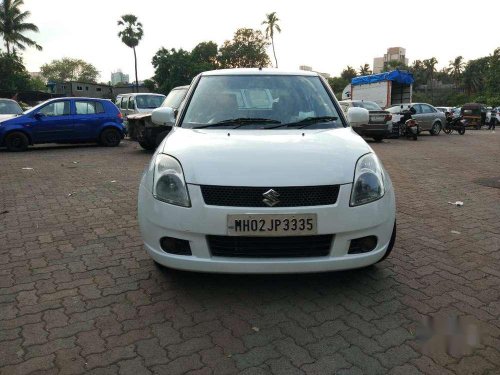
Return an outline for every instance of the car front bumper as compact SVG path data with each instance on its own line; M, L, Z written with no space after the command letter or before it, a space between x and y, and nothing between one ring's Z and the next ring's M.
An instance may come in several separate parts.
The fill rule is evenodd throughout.
M318 272L359 268L374 264L382 258L388 249L395 221L395 200L392 186L387 187L385 195L377 201L359 207L350 207L349 202L352 184L341 185L337 203L328 206L272 208L252 208L209 206L204 203L200 187L188 184L192 207L188 208L175 206L156 200L145 186L141 184L139 192L138 210L139 222L146 251L157 262L171 268L194 271L226 273L287 273ZM317 234L333 234L334 238L331 244L329 255L320 257L294 258L243 258L212 256L205 235L227 235L227 214L263 214L290 214L313 213L317 215ZM165 236L172 237L189 241L192 255L176 255L164 252L160 245L160 239ZM370 252L359 254L347 254L351 239L375 235L378 240L376 248Z

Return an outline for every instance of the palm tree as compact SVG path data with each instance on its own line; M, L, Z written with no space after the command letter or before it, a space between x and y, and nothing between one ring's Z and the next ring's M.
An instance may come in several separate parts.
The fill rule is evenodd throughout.
M449 66L451 73L451 74L455 81L456 86L458 87L465 67L465 63L462 56L458 56L453 60L449 62Z
M434 99L434 95L433 84L434 74L436 71L436 66L438 62L436 58L432 56L432 58L424 60L423 63L427 75L427 79L428 83L430 80L431 88L431 94L432 102Z
M22 12L20 9L24 2L23 0L5 0L0 5L0 34L3 38L7 49L7 54L10 55L12 46L12 52L15 52L15 48L19 48L21 50L25 50L27 46L34 47L38 50L42 50L41 46L31 39L22 34L27 31L38 32L39 30L37 26L32 23L25 22L30 15L29 11Z
M135 69L136 91L139 92L138 84L137 63L136 48L142 38L143 34L142 24L138 20L136 16L132 14L127 14L122 16L118 23L119 26L124 26L123 30L121 30L118 34L124 44L133 49L134 55Z
M276 68L278 68L278 64L275 51L274 40L274 32L275 30L280 33L281 31L280 27L277 23L279 20L276 15L276 12L273 12L269 14L266 14L266 20L262 22L262 25L267 25L265 30L266 36L266 38L271 38L271 40L273 51L274 59L275 57Z
M373 72L370 69L370 65L365 63L364 65L360 66L359 73L361 76L365 75L369 75Z

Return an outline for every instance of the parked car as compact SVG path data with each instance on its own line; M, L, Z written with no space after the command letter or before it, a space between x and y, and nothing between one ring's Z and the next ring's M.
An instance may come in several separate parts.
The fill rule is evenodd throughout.
M406 109L411 110L409 109L413 108L412 116L418 123L421 131L429 131L431 135L438 135L443 128L446 121L446 115L431 105L426 103L404 103L404 104L393 106L387 110L393 115L393 123L397 123L399 121L401 112Z
M125 121L126 121L128 116L133 114L140 113L151 113L153 109L157 108L161 105L165 98L165 95L160 94L144 93L130 93L128 94L122 94L117 96L115 103L120 110L122 114Z
M149 150L154 150L161 142L171 129L173 124L154 124L151 120L151 113L138 113L127 116L127 129L129 138L133 140L138 141L142 148ZM171 90L159 108L166 107L171 107L177 112L188 90L189 86L180 86Z
M24 151L31 145L45 143L62 143L97 142L105 146L117 146L125 134L125 130L121 114L114 104L108 100L89 98L60 98L49 100L35 107L16 117L0 120L0 146L4 146L11 151Z
M350 108L346 118L327 82L318 73L301 71L293 73L272 69L233 69L206 72L196 76L176 118L174 109L167 107L155 110L152 115L153 123L175 123L173 129L158 147L140 182L138 201L138 218L146 250L154 261L169 267L204 272L259 273L315 272L365 267L382 260L390 254L395 238L395 197L390 178L372 149L348 124L368 123L369 112L362 108Z
M382 110L380 106L374 102L370 101L356 100L345 100L339 102L344 112L347 113L348 109L354 107L366 108L369 112L369 120L367 124L363 124L359 126L353 127L353 130L361 136L372 138L378 142L387 137L392 133L392 116L390 112Z
M19 104L14 100L8 99L0 99L0 119L4 119L22 114L24 112L23 111Z

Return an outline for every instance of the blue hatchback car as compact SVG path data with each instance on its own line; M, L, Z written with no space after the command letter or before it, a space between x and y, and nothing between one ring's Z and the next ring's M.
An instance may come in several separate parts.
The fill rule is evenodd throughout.
M121 114L117 107L109 100L90 98L59 98L49 100L19 115L0 116L0 145L11 151L24 151L31 145L45 143L64 143L97 142L105 146L118 146L125 133L125 128Z

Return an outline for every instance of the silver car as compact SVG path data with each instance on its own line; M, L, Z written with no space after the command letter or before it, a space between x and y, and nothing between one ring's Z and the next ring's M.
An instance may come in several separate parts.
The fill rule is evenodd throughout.
M446 123L446 115L431 105L426 103L406 103L394 106L387 109L393 116L393 123L399 122L399 114L404 110L414 109L412 116L418 123L421 131L429 131L431 135L438 135L441 131Z
M153 109L160 107L163 102L166 96L161 94L145 93L131 93L129 94L124 94L118 95L115 104L120 110L125 120L128 115L139 113L151 113Z

